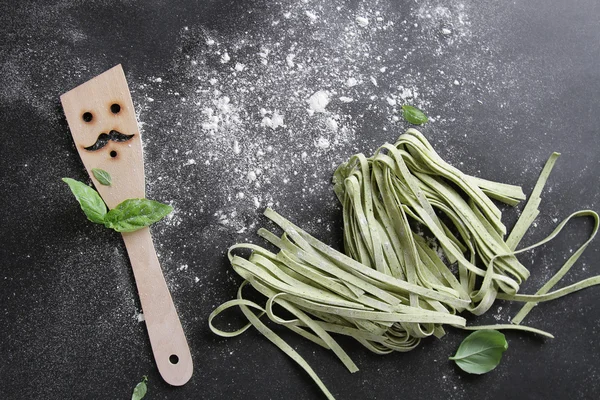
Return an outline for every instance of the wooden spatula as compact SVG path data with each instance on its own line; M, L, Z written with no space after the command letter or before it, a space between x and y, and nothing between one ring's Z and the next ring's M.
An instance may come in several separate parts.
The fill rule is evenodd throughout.
M99 193L109 208L113 208L128 198L145 198L145 180L141 139L131 97L122 67L118 65L62 95L61 102L78 152ZM179 319L159 264L148 227L136 231L122 234L133 270L141 304L152 349L160 374L167 383L178 386L185 384L192 376L193 366L190 351ZM111 175L112 181L110 186L101 185L90 171L94 168L105 170Z

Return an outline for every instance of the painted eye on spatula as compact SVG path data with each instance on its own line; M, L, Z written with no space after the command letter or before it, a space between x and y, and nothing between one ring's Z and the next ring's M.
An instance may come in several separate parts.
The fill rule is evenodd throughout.
M62 95L61 101L77 150L101 197L111 210L126 199L145 198L145 180L141 138L131 97L122 67L118 65ZM153 244L149 228L145 227L133 232L122 233L133 271L152 349L159 372L167 383L177 386L185 384L193 373L193 364L186 338L160 266ZM102 170L109 174L112 181L110 185L101 184L91 170Z

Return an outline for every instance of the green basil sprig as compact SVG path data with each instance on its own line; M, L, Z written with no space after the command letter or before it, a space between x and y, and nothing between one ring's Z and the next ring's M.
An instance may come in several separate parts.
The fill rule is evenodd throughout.
M132 395L131 400L140 400L144 398L147 392L147 380L148 380L147 376L143 376L143 380L136 385L133 391Z
M62 180L68 184L73 194L80 204L81 208L87 217L91 222L103 224L105 215L107 214L107 208L101 197L94 189L83 183L69 178L63 178Z
M102 224L118 232L132 232L154 223L160 220L174 210L171 206L152 200L144 199L128 199L120 203L109 212L100 196L95 190L84 183L68 178L63 178L63 181L67 183L82 209L90 221Z
M403 105L402 107L404 119L410 123L416 125L421 125L428 122L428 117L419 109L413 106L407 105Z
M465 372L473 374L484 374L494 369L499 364L503 354L508 348L508 344L503 333L495 330L480 330L472 333L463 340L454 356L448 359L454 360L459 367Z
M91 171L94 176L99 183L106 186L110 186L112 181L110 174L106 171L98 168L93 168Z
M143 199L127 199L108 212L104 220L104 224L107 228L111 228L118 232L130 232L134 231L158 221L170 213L174 209L170 206L153 200Z

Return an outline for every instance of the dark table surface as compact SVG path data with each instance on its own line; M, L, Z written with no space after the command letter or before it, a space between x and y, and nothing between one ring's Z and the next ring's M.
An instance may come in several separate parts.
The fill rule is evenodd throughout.
M227 263L225 250L235 242L259 241L254 231L269 224L261 214L267 204L338 249L341 241L341 214L329 180L336 165L358 151L370 154L386 141L392 141L409 126L400 116L399 107L407 102L423 109L433 119L421 129L442 157L469 174L520 185L529 194L547 157L555 150L562 154L543 194L541 214L522 244L531 244L549 234L558 222L577 209L600 209L598 170L600 163L600 4L597 0L496 2L490 0L404 1L116 1L3 1L0 7L0 178L0 399L128 398L142 375L149 375L149 399L189 399L324 398L301 369L253 329L234 339L218 338L208 330L207 317L216 306L234 297L240 280ZM119 235L87 221L60 177L89 181L74 146L59 103L59 95L120 62L125 69L143 136L148 197L174 205L175 214L151 227L159 258L189 341L196 369L191 381L180 389L162 382L153 360L125 248ZM466 333L452 329L443 339L425 340L419 348L407 354L373 355L351 340L339 339L361 370L352 375L327 351L283 332L284 336L307 360L339 399L452 398L593 399L600 397L600 288L591 288L535 308L524 322L556 334L552 341L529 334L507 333L510 348L496 371L480 377L467 376L447 360ZM533 273L521 291L532 294L591 233L590 220L577 220L551 244L519 257ZM599 273L600 248L596 240L559 287ZM470 323L507 323L519 305L498 301L487 314ZM313 114L308 99L319 90L331 98L324 111ZM521 206L503 209L507 226L514 224ZM239 322L233 312L219 322Z

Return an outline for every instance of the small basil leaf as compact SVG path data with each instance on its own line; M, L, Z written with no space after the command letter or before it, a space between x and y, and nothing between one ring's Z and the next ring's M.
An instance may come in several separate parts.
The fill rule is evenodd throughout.
M402 107L404 119L411 123L411 124L420 125L428 122L428 117L419 109L415 107L408 105L403 105Z
M499 364L503 354L508 349L508 344L503 334L495 330L480 330L474 332L464 339L454 356L448 359L454 360L459 367L465 372L473 374L483 374L492 370Z
M147 392L147 376L144 376L142 381L137 384L134 389L132 395L131 400L140 400L144 398Z
M104 223L104 218L107 213L107 209L105 204L99 195L94 189L83 183L69 178L62 178L63 181L68 184L73 194L76 198L85 214L89 220L95 223Z
M110 186L111 184L111 178L110 174L106 171L98 168L94 168L91 170L94 176L99 183L106 186Z
M108 212L104 220L105 226L119 232L132 232L158 221L168 214L174 209L170 206L156 201L145 199L127 199Z

